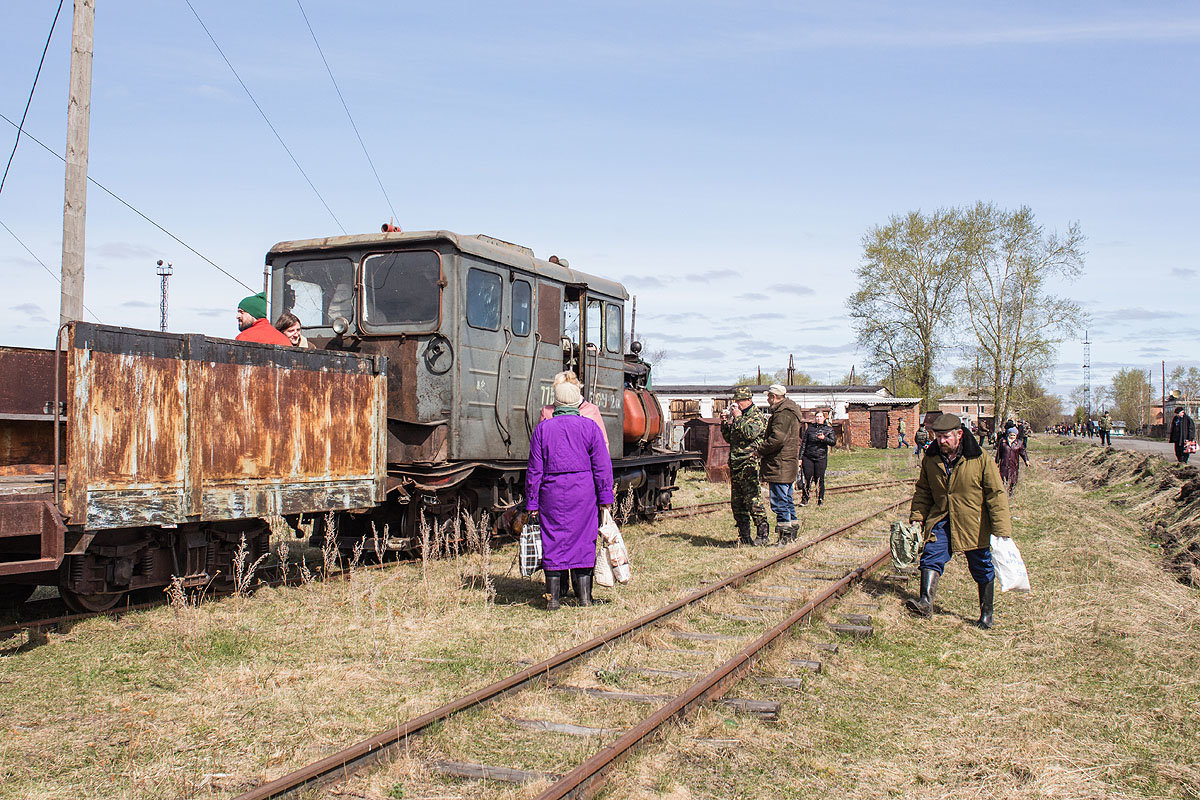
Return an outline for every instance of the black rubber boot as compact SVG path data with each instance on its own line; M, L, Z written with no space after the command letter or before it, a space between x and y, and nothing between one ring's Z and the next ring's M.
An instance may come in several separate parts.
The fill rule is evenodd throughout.
M777 532L779 537L778 542L778 546L787 546L795 542L797 538L799 525L797 521L791 521L786 523L782 523L777 526Z
M757 523L757 535L753 542L754 546L767 546L769 542L770 527L765 517Z
M753 545L753 541L750 530L750 521L740 522L737 522L738 532L738 540L739 544L748 545Z
M984 583L978 583L978 590L980 609L980 617L977 624L981 628L985 630L992 628L993 624L993 612L994 590L995 580Z
M937 583L940 576L934 569L921 569L921 586L919 599L915 600L910 599L906 601L907 608L918 616L931 617L933 612L933 604Z
M589 568L571 569L571 582L573 590L581 606L591 606L593 603L592 594L593 570Z
M551 570L545 571L546 594L547 600L546 609L550 611L561 609L562 584L563 571Z

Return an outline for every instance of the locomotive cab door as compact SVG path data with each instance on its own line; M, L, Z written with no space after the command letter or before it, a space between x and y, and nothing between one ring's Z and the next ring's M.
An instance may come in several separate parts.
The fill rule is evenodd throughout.
M623 304L606 296L588 291L587 285L568 285L564 293L562 346L563 350L563 369L575 371L584 387L583 398L598 406L605 426L611 451L615 442L618 454L623 435L623 385L624 377L623 344Z

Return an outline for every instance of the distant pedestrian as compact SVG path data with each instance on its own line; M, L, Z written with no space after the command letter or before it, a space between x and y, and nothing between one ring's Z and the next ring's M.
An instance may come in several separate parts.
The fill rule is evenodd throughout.
M769 387L767 394L767 401L771 411L763 442L759 450L761 457L761 479L769 484L769 506L776 516L776 531L779 545L787 545L796 540L799 526L796 516L793 494L793 486L799 474L799 440L801 411L794 402L786 396L786 388L778 383Z
M1189 458L1188 445L1196 441L1196 430L1194 420L1187 414L1184 406L1178 406L1175 410L1175 415L1170 425L1169 442L1173 444L1178 463L1188 463Z
M581 605L592 605L592 583L595 561L600 509L610 507L614 501L612 463L601 433L594 423L579 414L582 397L578 386L564 381L555 388L555 411L552 417L536 426L530 444L526 480L526 509L540 523L546 586L547 610L557 610L561 605L564 578L569 574L572 587Z
M965 555L970 572L977 584L980 610L979 627L992 628L995 569L991 557L990 536L1011 537L1011 519L1007 494L995 461L985 457L981 446L953 415L943 414L933 425L935 439L923 458L909 513L909 521L922 524L924 545L920 561L921 585L919 599L907 601L908 609L921 616L931 617L937 582L952 554L962 551Z
M906 422L904 418L900 417L897 424L898 442L897 449L907 447L908 445L905 438L906 430Z
M731 491L731 508L738 532L738 542L765 547L769 541L769 526L761 499L759 450L762 445L767 426L766 414L753 404L751 390L744 385L734 388L733 403L724 410L721 432L730 446L729 463ZM755 526L756 536L751 536L751 522Z
M1112 419L1109 412L1106 410L1098 422L1098 432L1101 445L1111 446L1111 437Z
M267 300L265 294L260 292L242 299L238 305L236 314L239 332L235 340L242 341L264 343L286 346L292 346L292 342L271 324L267 312Z
M827 467L828 449L836 445L836 433L832 427L827 425L824 412L819 410L815 413L814 422L808 425L802 438L801 446L802 492L801 506L807 506L814 482L817 482L817 505L822 506L825 492L825 475Z
M929 441L929 434L927 428L927 423L919 426L914 436L914 454L919 455L923 452ZM927 421L932 412L928 412L926 416Z
M998 441L995 453L995 457L1001 477L1008 489L1009 495L1013 493L1018 480L1021 460L1028 466L1028 462L1026 446L1020 438L1018 428L1010 428L1005 436Z

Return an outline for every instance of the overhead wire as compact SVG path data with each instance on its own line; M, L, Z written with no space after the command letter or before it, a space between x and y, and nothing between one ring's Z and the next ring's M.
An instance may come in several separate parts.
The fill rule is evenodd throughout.
M314 29L300 0L295 0L333 85L370 167L394 219L398 216L365 144L344 97L318 40Z
M3 227L32 258L61 286L61 278L52 271L21 239L7 224L0 220L0 227ZM84 308L98 323L102 321L91 309L84 305Z
M47 53L64 1L60 0L45 43L21 119L14 144L6 165L3 175L0 179L0 194L2 192L20 141L24 125L36 88Z
M204 22L201 18L190 0L183 0L187 5L210 40L235 77L278 141L339 228L345 234L346 230L300 164L298 160L281 136L249 89Z
M256 290L216 263L158 223L152 219L101 183L89 175L87 180L147 222L211 266L251 292ZM65 162L64 157L46 145L27 131L24 135L60 160ZM0 118L7 122L15 127L16 123L0 112Z

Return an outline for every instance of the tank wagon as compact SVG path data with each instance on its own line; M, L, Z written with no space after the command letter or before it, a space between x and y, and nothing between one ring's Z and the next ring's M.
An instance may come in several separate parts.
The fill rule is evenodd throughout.
M681 455L657 447L663 421L636 343L624 349L624 287L574 270L562 259L540 260L529 249L484 236L389 232L279 243L267 255L273 313L296 313L315 349L301 349L74 322L66 327L61 350L0 349L0 602L22 602L39 585L54 585L76 611L115 606L129 591L163 587L175 576L191 586L229 586L242 538L251 561L268 550L270 517L311 521L313 538L324 539L327 520L337 520L338 547L348 552L365 539L368 550L413 551L421 544L421 527L463 519L511 520L523 503L524 473L531 433L551 395L551 378L564 368L576 371L605 422L618 494L646 519L669 506Z
M380 233L278 243L267 254L274 310L295 313L310 341L320 348L378 355L387 359L387 503L369 512L339 519L339 545L344 549L387 528L386 548L412 550L419 540L421 520L444 522L466 512L478 521L484 511L494 518L522 504L527 447L543 406L552 403L551 384L555 372L572 369L584 383L584 397L599 406L613 459L615 488L643 519L669 507L681 456L658 447L663 427L659 403L647 387L650 367L640 360L636 342L625 352L624 305L629 296L622 284L573 270L563 258L538 259L531 249L483 235L462 235L446 231L402 232L385 229Z

